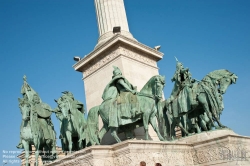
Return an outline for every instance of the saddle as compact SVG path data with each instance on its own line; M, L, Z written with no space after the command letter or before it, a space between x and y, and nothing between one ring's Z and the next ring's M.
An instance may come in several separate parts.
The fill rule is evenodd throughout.
M123 119L123 118L127 119L128 118L133 118L137 113L138 115L140 110L139 107L139 103L136 95L135 95L130 92L121 92L119 96L117 98L117 108L120 115L119 117Z
M133 94L130 92L121 92L119 96L117 98L117 104L121 104L132 103L137 103L138 101L137 100L137 96Z

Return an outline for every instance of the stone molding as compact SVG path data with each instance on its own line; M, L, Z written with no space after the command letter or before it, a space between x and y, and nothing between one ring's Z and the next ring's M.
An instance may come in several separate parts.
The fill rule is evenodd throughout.
M115 35L117 35L112 32L108 32L104 34L99 37L97 45L94 47L97 48L99 47ZM133 38L132 34L130 32L124 31L122 30L119 34L123 35L124 36L133 40L138 41L134 38Z
M132 50L138 50L142 52L142 54L146 55L151 59L152 59L157 62L158 61L163 58L163 53L160 52L143 44L128 38L120 34L116 34L115 36L110 39L105 43L99 47L96 48L90 53L80 60L80 61L73 65L73 68L77 71L83 72L83 71L87 70L87 69L92 62L96 59L99 59L101 55L105 53L105 51L110 49L110 47L114 47L114 46L119 44L120 46L125 45L129 46L130 47L134 49Z
M141 51L134 49L132 49L127 46L116 45L113 49L109 49L109 51L105 52L102 53L98 59L94 59L91 63L87 64L86 67L87 69L83 71L84 76L84 80L85 79L93 73L100 69L107 64L119 57L122 56L126 57L131 59L145 64L157 69L155 60L150 57L149 55L145 54L144 55Z

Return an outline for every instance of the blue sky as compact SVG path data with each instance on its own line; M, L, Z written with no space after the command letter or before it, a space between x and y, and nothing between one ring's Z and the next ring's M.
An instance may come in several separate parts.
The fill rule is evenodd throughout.
M26 74L30 85L37 91L44 102L49 104L53 108L57 107L54 100L60 96L62 91L68 90L74 93L75 98L85 103L84 85L82 81L82 74L71 68L74 63L73 56L83 56L91 52L97 43L98 31L94 5L94 1L73 0L0 0L0 51L1 63L0 67L1 87L1 119L0 150L17 150L15 147L19 140L21 117L17 98L21 96L22 76ZM230 86L224 97L225 108L220 121L241 135L250 136L249 122L250 114L249 107L250 57L250 0L212 0L208 1L192 0L160 0L156 1L150 0L125 0L125 4L130 31L138 41L151 47L158 45L162 46L160 51L164 53L164 58L158 64L160 74L166 76L166 86L163 92L167 98L170 94L173 84L170 80L175 70L175 55L183 63L185 67L189 67L194 78L201 79L211 71L219 69L227 69L238 75L237 84ZM59 130L59 122L54 115L52 119L58 136Z

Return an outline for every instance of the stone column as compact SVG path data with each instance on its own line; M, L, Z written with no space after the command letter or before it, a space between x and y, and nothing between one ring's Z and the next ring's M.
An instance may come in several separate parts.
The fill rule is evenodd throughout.
M129 38L134 39L132 35L129 31L129 29L126 15L125 8L123 0L95 0L95 4L97 20L98 23L99 35L98 43L96 47L100 46L102 44L113 36L113 27L120 26L121 28L121 35L123 35Z
M139 92L151 77L159 74L158 70L157 63L162 58L163 54L155 49L149 47L137 41L133 37L129 31L127 19L123 0L95 0L96 13L97 17L99 33L99 40L94 50L84 57L73 66L75 70L83 73L83 77L85 89L86 105L88 111L92 108L101 104L102 102L102 95L106 85L109 83L112 78L113 66L118 66L121 70L123 75L132 85L136 86ZM144 130L139 123L134 131L136 139L145 139L145 134ZM116 143L115 139L108 132L102 140L101 144L111 144ZM155 132L151 126L149 126L149 135L151 140L159 140ZM121 28L121 32L117 34L113 34L113 27L120 26ZM120 133L119 136L121 140L125 139L124 133ZM99 120L99 129L101 129L103 125L101 118Z

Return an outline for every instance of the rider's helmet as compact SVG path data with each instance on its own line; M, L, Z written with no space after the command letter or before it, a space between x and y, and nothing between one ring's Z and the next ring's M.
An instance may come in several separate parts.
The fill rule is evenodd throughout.
M72 99L74 100L74 97L72 93L68 91L63 91L65 92L61 92L66 95Z
M114 66L113 65L114 70L113 71L113 77L114 77L118 75L122 75L122 73L118 67Z
M177 63L176 64L176 70L179 71L180 69L184 69L183 64L181 62L180 63L176 57L175 58Z

